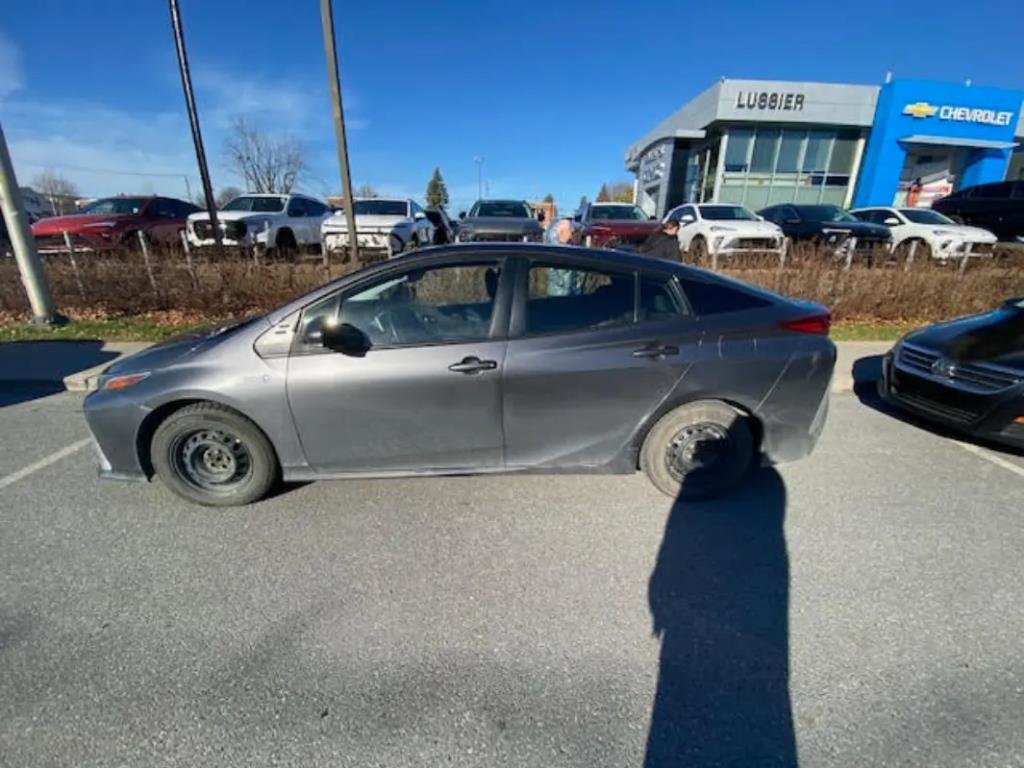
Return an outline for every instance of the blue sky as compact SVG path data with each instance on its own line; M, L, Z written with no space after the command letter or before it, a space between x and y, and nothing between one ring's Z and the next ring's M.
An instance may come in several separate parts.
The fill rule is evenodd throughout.
M1024 52L1020 43L1021 0L899 2L550 2L546 4L473 2L335 1L335 10L354 183L370 183L381 192L421 197L434 165L441 167L457 210L476 198L476 155L485 156L484 175L492 196L533 197L552 192L561 205L574 206L582 194L593 197L602 182L628 178L622 163L626 146L721 76L880 84L887 70L896 76L957 81L970 77L976 84L1024 89ZM139 191L184 195L184 174L198 185L165 2L161 0L33 0L2 0L17 11L0 14L0 115L22 185L46 167L65 174L88 196ZM225 129L234 115L244 115L268 131L296 136L306 145L310 169L303 188L318 195L339 188L317 0L181 0L190 58L215 187L239 183L221 163Z

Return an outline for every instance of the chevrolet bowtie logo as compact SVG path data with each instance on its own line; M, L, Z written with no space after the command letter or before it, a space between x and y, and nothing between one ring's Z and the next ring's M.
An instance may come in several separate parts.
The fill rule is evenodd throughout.
M905 106L903 110L903 115L910 115L916 118L926 118L932 116L938 111L938 107L931 105L926 102L916 102Z

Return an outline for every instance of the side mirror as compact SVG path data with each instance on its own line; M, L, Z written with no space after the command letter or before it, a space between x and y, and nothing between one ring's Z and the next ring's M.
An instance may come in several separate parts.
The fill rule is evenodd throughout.
M466 213L465 211L461 211L460 213L459 211L458 218L461 219L465 219L466 217Z
M695 217L689 214L684 214L686 215L681 216L679 220L681 224L689 224L694 223Z
M413 215L414 220L422 220L426 218L426 214L423 211L419 211L414 213L414 217Z
M363 357L371 347L370 341L365 333L353 325L346 323L336 325L323 325L321 334L322 342L324 347L349 356L358 357Z
M889 226L898 226L900 223L899 219L892 217L887 217L883 222L884 225Z

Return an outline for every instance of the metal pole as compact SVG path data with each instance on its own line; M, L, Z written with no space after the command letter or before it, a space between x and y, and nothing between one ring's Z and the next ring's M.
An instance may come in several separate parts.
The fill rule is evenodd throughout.
M216 213L216 206L208 169L192 87L186 51L184 42L182 24L177 0L169 0L170 13L180 73L198 166L214 240L218 251L222 248L221 234Z
M58 320L53 303L24 208L24 205L1 125L0 127L0 204L12 247L33 314L33 322L37 324L51 324Z
M474 161L477 165L478 169L478 200L482 199L483 195L482 168L485 158L481 156L474 157Z
M78 267L73 243L68 232L64 230L63 237L67 250L79 293L83 302L87 301L84 285Z
M154 293L158 293L158 289L151 263L146 235L143 231L139 230L137 234L144 263L150 283Z
M328 78L331 91L332 107L342 188L344 210L349 243L350 257L354 263L358 261L358 243L350 175L339 71L336 49L332 7L331 0L321 0L321 16Z

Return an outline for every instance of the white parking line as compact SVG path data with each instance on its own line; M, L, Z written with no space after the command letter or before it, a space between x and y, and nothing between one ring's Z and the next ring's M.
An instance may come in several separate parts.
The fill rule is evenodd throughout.
M74 443L42 459L0 479L0 490L58 461L88 445L90 442L90 438L85 438Z
M957 445L971 453L994 464L1010 471L1024 478L1024 467L1018 465L990 452L985 449L975 445L954 440L953 442Z

